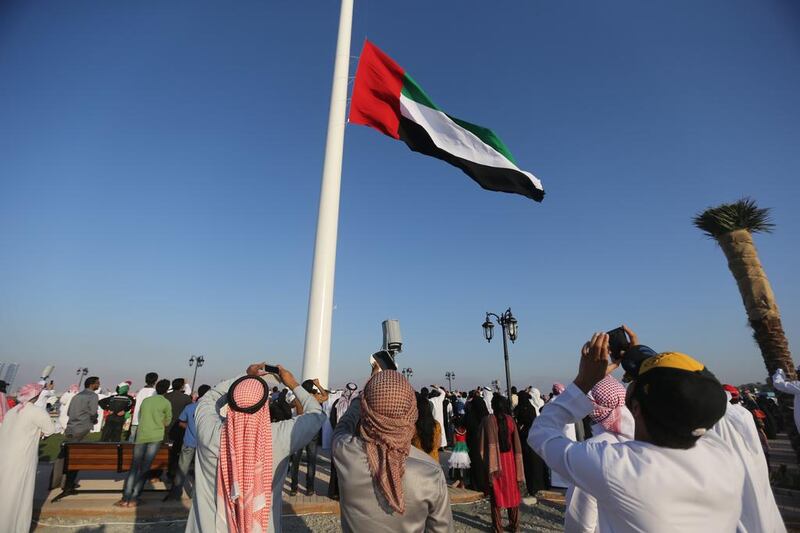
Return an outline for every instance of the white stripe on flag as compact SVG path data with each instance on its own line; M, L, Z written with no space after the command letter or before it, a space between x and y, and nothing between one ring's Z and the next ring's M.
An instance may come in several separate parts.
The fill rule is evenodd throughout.
M528 177L537 189L543 190L541 182L533 175L520 169L495 149L485 143L473 133L458 125L444 113L421 104L401 94L400 99L400 109L403 116L416 123L426 130L437 147L459 158L490 167L516 170Z

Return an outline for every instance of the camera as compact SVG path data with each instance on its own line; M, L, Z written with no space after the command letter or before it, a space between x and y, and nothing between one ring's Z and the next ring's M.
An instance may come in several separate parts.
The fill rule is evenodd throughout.
M383 340L382 349L394 355L402 351L402 338L401 336L399 320L393 319L389 319L382 322L383 336Z

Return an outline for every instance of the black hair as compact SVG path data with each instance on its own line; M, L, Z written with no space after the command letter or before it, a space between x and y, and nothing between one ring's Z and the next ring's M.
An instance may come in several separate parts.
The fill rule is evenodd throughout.
M202 384L197 390L198 398L202 397L206 392L211 389L211 386L206 384Z
M516 394L518 391L516 386L512 386L510 390L511 394Z
M511 450L511 437L506 419L510 412L508 401L505 397L499 394L494 394L491 401L492 409L498 425L498 442L500 452L506 452Z
M424 452L431 453L438 444L434 442L435 422L433 415L432 406L427 398L422 393L415 393L417 404L418 414L418 418L416 422L416 431Z
M427 387L422 387L420 390L420 394L427 398L429 397L429 391Z
M640 399L636 380L629 386L633 388L629 397L630 399L626 401L626 406L634 400L638 403L640 412L651 443L661 447L676 449L689 449L693 447L700 436L685 435L681 435L663 425L658 419L651 414Z
M488 408L485 401L481 396L476 394L471 403L471 413L475 418L478 424L489 414Z
M514 415L516 419L521 439L523 438L527 439L528 432L534 421L537 415L535 409L529 400L530 396L526 393L520 391L520 399L514 411Z
M157 394L162 395L166 393L169 390L170 384L169 380L165 379L160 379L155 385L155 389Z
M158 379L158 374L154 372L151 372L146 374L145 379L145 384L150 387L154 386Z
M182 390L184 387L185 383L185 379L183 378L176 378L172 380L172 387L173 391L177 392Z
M301 385L303 389L312 394L314 394L315 390L315 385L313 380L309 379L303 381Z
M644 420L645 426L651 442L656 445L661 447L677 449L688 449L692 448L700 437L698 436L684 436L676 433L670 430L661 424L653 417L649 415L645 409L641 409L642 416Z
M84 386L86 388L88 388L93 385L100 382L99 377L95 376L92 376L85 379Z
M0 393L6 393L7 391L7 384L4 380L0 380Z
M278 390L277 386L273 386L272 391L273 392L278 392Z

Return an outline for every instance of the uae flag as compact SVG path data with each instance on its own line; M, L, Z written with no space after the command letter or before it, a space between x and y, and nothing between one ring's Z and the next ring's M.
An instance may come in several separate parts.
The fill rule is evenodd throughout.
M441 159L461 169L482 187L489 190L520 194L539 202L543 199L544 191L540 181L532 174L520 169L507 147L492 130L450 116L437 107L411 77L396 62L370 42L366 40L358 64L349 117L351 123L370 126L393 138L404 141L411 150Z

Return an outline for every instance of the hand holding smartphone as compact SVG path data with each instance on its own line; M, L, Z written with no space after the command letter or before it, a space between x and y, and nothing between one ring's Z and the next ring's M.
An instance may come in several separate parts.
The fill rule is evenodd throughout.
M608 343L611 359L613 361L619 361L622 357L622 353L630 347L630 343L625 330L622 326L620 326L607 332L609 339L609 345Z
M264 363L263 370L264 372L272 374L279 375L280 371L278 367L273 365L265 364Z

